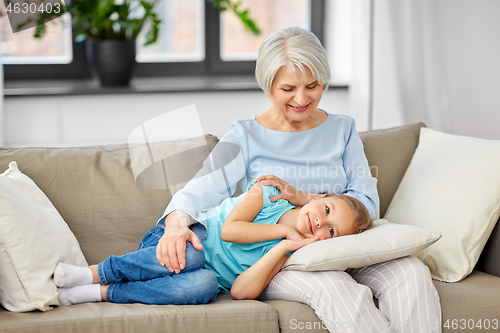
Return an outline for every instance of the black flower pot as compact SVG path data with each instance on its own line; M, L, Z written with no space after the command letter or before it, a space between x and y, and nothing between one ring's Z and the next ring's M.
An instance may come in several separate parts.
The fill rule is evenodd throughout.
M127 40L123 41L117 40L89 40L89 44L87 45L90 49L87 55L90 55L91 61L96 70L100 80L103 86L113 87L120 86L128 86L136 63L135 58L136 53L135 40Z

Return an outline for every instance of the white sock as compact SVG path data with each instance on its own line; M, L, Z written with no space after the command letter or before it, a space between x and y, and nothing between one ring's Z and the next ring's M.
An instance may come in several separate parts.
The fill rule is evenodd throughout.
M102 301L101 296L101 284L88 284L86 285L82 285L70 288L59 288L59 303L64 306L69 305L82 303L93 302L98 302Z
M89 267L77 266L59 262L56 267L53 276L53 280L55 285L60 288L69 288L77 286L85 285L93 283L93 276L92 272Z

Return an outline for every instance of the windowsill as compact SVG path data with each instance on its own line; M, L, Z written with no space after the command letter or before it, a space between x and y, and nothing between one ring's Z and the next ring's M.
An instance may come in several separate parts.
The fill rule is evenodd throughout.
M261 90L255 78L256 77L248 76L191 76L160 78L134 78L128 87L102 87L97 79L79 80L58 80L36 81L8 81L4 83L4 97L49 96L93 95L124 94L151 93L174 92L194 92L217 91L240 91ZM346 85L336 85L329 88L346 88Z
M8 81L4 83L4 96L8 97L25 96L50 96L108 94L124 94L147 93L170 92L189 92L222 91L260 90L259 85L253 76L228 76L212 77L187 76L183 77L155 78L133 78L128 87L102 87L97 79L77 80L58 80L36 81Z

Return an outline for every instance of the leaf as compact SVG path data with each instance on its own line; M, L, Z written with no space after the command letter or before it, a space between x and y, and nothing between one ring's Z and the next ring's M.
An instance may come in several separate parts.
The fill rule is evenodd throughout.
M76 40L81 40L87 37L98 39L136 39L143 28L146 22L148 22L145 45L150 45L157 41L160 31L159 27L161 22L154 10L159 0L126 0L121 4L115 4L115 0L80 0L75 7L71 9L72 22L76 35ZM215 8L222 12L231 9L239 18L246 29L257 35L261 33L257 25L249 16L249 11L240 9L244 1L218 0L205 0L212 4ZM35 37L40 39L46 32L46 26L40 23L35 30ZM141 6L144 10L142 17L134 17L132 11ZM47 13L40 17L37 21L42 22L52 15ZM114 23L119 23L119 28L116 32L113 28ZM112 13L118 13L118 18L111 19ZM63 5L65 13L68 9ZM3 0L8 3L12 0ZM26 24L29 22L24 22L21 24Z

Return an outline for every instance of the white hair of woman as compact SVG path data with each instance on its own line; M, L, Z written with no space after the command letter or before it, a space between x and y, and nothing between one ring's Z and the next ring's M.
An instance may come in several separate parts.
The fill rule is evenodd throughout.
M267 95L270 92L274 78L279 69L283 67L287 67L298 81L296 68L299 68L304 78L306 76L304 66L308 67L311 71L315 79L322 86L323 90L327 90L330 77L330 71L327 53L320 41L311 31L297 27L282 29L268 36L261 45L256 65L255 76L260 86Z

